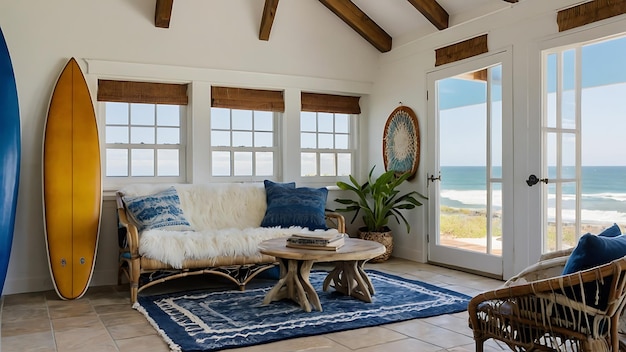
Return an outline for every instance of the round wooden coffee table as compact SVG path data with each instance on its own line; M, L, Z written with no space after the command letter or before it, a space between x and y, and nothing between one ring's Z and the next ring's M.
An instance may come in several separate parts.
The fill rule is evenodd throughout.
M293 300L298 303L305 311L310 312L314 307L317 311L322 311L320 300L309 280L309 275L314 262L335 262L335 266L326 277L323 284L323 290L326 291L331 284L339 292L356 298L366 302L372 302L372 296L375 292L373 286L363 269L364 262L384 253L386 248L378 242L350 238L346 238L344 246L335 251L302 249L286 247L286 238L277 238L262 242L259 246L259 252L276 257L280 266L280 278L278 282L266 295L263 302L264 305L286 298Z

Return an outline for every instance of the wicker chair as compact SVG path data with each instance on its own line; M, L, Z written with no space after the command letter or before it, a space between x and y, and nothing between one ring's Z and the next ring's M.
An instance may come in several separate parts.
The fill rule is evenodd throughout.
M476 345L476 352L482 352L484 342L491 338L501 341L506 344L514 351L591 351L596 352L626 350L623 344L620 348L619 320L626 301L626 257L618 259L607 264L564 276L560 274L571 250L544 257L536 264L528 268L510 280L501 288L479 294L470 301L468 311Z

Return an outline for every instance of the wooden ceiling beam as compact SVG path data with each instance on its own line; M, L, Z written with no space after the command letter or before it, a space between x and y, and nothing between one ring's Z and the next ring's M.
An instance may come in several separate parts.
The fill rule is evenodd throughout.
M172 11L173 5L173 0L156 0L155 19L155 26L161 28L169 28Z
M371 19L357 6L351 0L318 0L336 15L352 28L381 52L387 52L391 50L392 44L392 37L387 33Z
M437 29L442 30L448 28L449 24L449 15L443 7L435 0L408 0L411 4L429 20Z
M503 1L511 3L516 3L520 0L503 0Z
M269 39L271 30L277 9L278 4L279 0L265 0L264 10L263 11L259 33L259 40L269 41Z

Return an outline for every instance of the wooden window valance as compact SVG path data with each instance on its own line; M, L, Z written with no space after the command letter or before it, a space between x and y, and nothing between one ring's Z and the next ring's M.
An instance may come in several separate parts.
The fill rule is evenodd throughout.
M308 93L303 92L301 95L301 111L337 113L350 114L360 114L361 111L359 103L360 97L356 96L345 96L328 94Z
M175 84L144 82L108 80L98 80L98 88L97 101L140 103L159 104L182 105L188 105L187 84Z
M264 111L284 112L284 96L282 91L262 90L211 86L211 106L215 107L235 109Z
M436 59L435 66L438 66L454 62L482 54L488 52L487 37L487 33L486 34L444 47L435 50Z
M575 28L612 17L626 13L626 0L595 0L590 2L585 3L566 9L559 11L557 15L557 22L560 32Z

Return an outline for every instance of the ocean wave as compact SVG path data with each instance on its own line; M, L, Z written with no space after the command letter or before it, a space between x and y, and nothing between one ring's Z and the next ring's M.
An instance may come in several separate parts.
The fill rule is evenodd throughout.
M479 205L486 206L487 200L487 192L484 190L445 190L440 192L441 198L446 198L450 200L456 201L466 205ZM492 205L498 207L502 207L502 194L501 190L495 190L491 193L493 194L492 201Z
M581 223L626 223L626 213L615 211L588 210L582 209L581 212ZM575 219L575 211L572 209L562 210L562 222L573 222ZM555 208L548 208L547 217L547 221L555 221Z
M593 209L582 209L581 212L582 219L592 219L600 221L609 220L614 221L618 221L626 220L626 212L617 210L626 208L626 198L626 194L622 193L600 193L596 194L584 194L582 200L584 205ZM460 206L478 207L486 207L487 193L485 190L442 190L441 197L448 200L458 202ZM502 190L493 190L492 206L497 207L502 207ZM574 219L574 206L572 202L569 207L566 203L562 213L569 220ZM548 198L549 209L548 215L552 220L554 217L554 203L555 195L551 194ZM563 202L571 202L575 200L575 197L571 195L562 195ZM603 206L590 202L593 200L612 202L619 202L623 204L607 203Z

